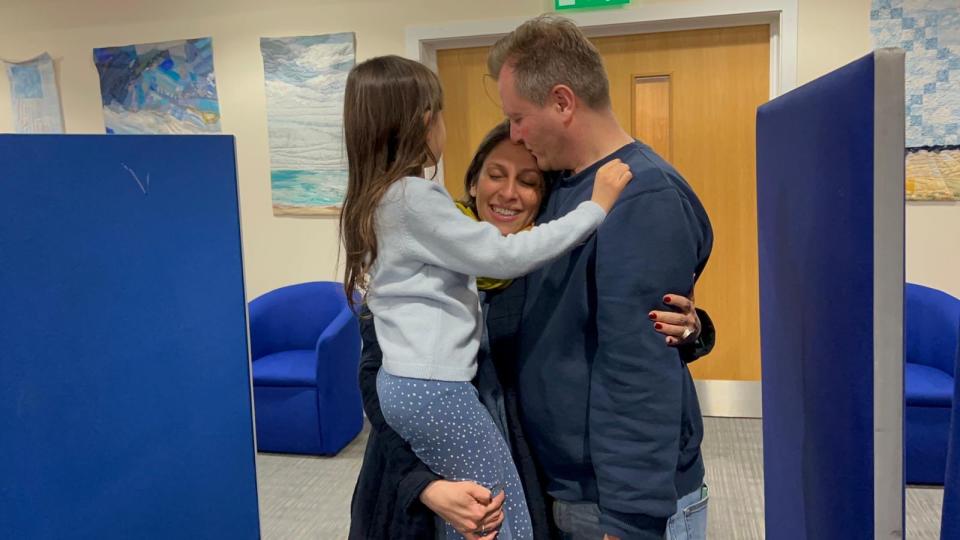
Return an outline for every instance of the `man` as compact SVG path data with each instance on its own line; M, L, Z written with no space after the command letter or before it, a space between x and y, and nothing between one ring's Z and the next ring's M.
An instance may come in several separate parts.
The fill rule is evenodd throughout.
M541 169L568 171L555 185L539 220L545 222L563 215L590 197L596 169L615 157L629 165L634 177L598 232L583 245L526 278L525 299L519 333L517 392L525 434L543 469L556 523L568 538L598 540L602 538L673 539L704 538L706 527L706 500L701 452L702 420L692 379L677 349L667 347L643 315L659 308L667 291L692 291L694 279L703 271L712 247L712 230L704 208L686 181L647 146L634 140L618 125L611 108L607 77L599 53L570 20L547 15L528 21L495 44L488 59L489 72L497 81L503 109L511 124L511 138L532 151Z

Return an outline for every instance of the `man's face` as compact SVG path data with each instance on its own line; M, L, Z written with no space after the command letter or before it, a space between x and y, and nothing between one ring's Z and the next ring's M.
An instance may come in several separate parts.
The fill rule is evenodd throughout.
M564 128L562 117L553 101L549 97L543 107L521 96L517 91L513 68L506 63L501 70L498 80L498 88L504 114L509 119L511 140L516 143L524 145L533 155L541 170L561 170L566 168L562 143Z

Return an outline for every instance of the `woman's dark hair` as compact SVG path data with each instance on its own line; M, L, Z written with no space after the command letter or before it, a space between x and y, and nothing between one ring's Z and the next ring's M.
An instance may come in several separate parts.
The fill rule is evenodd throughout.
M487 133L477 149L466 171L464 182L464 195L461 202L472 209L476 212L476 203L475 198L470 193L471 188L477 184L484 163L491 152L502 142L510 139L510 128L509 121L505 120L493 128Z

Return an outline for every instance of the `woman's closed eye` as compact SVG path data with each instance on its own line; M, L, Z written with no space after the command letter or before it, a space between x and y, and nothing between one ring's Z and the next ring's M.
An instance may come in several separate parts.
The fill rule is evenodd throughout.
M505 178L505 173L499 169L491 169L487 171L487 176L492 180L501 180Z

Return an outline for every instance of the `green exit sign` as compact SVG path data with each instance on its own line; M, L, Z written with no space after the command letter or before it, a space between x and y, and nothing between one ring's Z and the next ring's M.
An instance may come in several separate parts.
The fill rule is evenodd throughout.
M584 9L599 8L616 5L625 5L630 3L630 0L555 0L555 7L557 10L578 9Z

